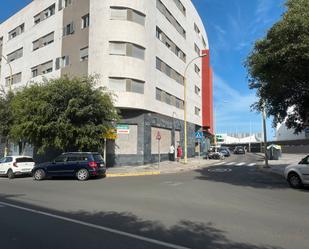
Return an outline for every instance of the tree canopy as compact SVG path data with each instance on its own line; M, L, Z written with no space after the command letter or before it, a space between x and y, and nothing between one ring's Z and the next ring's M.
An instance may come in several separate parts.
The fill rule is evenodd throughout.
M95 88L95 81L94 77L70 79L67 77L57 79L53 79L43 83L31 85L16 93L11 104L13 117L14 121L10 131L11 137L17 141L24 140L38 148L38 152L42 152L51 147L66 151L69 150L96 150L102 146L102 142L103 134L109 131L118 120L118 114L113 104L113 96L102 88Z
M304 129L306 121L309 117L309 0L289 0L286 2L287 10L283 15L281 20L275 24L267 33L266 37L256 42L253 50L247 59L246 64L249 76L249 85L251 89L256 89L259 100L253 107L257 110L261 110L264 103L267 114L274 117L273 125L286 121L287 128L293 128L297 134Z

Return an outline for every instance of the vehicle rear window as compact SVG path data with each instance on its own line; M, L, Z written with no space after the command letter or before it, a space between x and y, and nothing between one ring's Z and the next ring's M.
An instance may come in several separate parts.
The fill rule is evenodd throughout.
M74 161L72 162L79 161L88 161L88 157L86 156L69 156L67 161L71 162Z
M24 157L22 158L16 158L16 162L18 163L29 162L33 162L35 161L31 158Z
M103 161L103 157L99 154L93 154L94 161L98 162L99 161Z

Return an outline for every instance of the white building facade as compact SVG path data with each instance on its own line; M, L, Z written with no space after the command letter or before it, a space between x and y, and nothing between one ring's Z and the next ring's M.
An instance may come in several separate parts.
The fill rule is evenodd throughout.
M8 87L10 83L10 69L5 59L7 59L13 71L12 89L18 89L34 82L40 82L45 78L55 78L63 76L99 75L98 86L105 86L116 95L115 104L120 110L123 119L121 124L128 132L118 134L116 141L109 141L107 161L112 165L144 164L155 161L158 153L156 135L161 133L161 152L167 155L170 144L183 145L184 87L184 71L188 62L202 54L202 51L209 51L207 35L199 14L190 0L33 0L30 4L0 25L0 83ZM186 76L187 82L187 108L189 156L194 156L195 150L194 132L202 128L210 129L210 125L203 128L202 115L203 102L202 92L208 82L203 82L202 59L195 61L189 68ZM210 109L208 115L213 115Z

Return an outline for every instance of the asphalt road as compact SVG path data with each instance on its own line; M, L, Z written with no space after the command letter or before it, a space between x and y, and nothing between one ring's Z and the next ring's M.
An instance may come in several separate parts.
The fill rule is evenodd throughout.
M294 190L289 188L284 179L278 176L261 172L255 167L258 157L251 155L238 155L226 160L219 165L187 173L139 177L115 178L79 182L73 179L59 179L36 182L29 178L18 178L11 180L0 178L0 249L34 249L125 248L182 248L251 249L307 249L309 244L309 190Z

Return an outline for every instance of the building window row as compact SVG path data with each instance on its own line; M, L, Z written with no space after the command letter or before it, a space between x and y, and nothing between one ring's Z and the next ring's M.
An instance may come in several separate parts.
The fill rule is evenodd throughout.
M156 100L163 102L170 105L175 106L175 107L180 109L184 109L184 101L180 99L175 96L170 94L165 91L158 88L156 88Z
M145 56L145 48L135 44L126 42L110 41L109 44L110 51L110 55L114 55L127 56L138 58L144 60Z
M36 66L32 68L31 67L32 78L49 73L53 71L53 60L51 60L49 61L44 63Z
M12 74L12 79L11 76L5 78L5 82L6 86L10 86L11 84L13 85L21 82L22 77L22 73L20 72L18 73L17 73L13 75Z
M160 59L157 56L156 59L156 68L163 73L169 77L173 79L177 82L182 85L184 84L184 77L179 73L164 62Z
M85 47L81 49L80 50L80 60L81 62L86 61L88 61L89 54L89 50L88 46L86 47Z
M199 75L200 75L200 69L195 63L194 68L195 72Z
M184 29L176 19L167 8L161 1L162 0L157 0L157 8L166 18L175 28L185 39L186 37L186 31Z
M170 39L160 28L156 27L156 37L168 48L178 57L185 62L186 62L186 54Z
M41 22L55 14L55 4L54 4L50 6L36 15L34 17L34 23L35 25Z
M25 31L25 25L24 23L20 25L12 30L8 33L9 39L10 40L16 37L21 34Z
M186 16L186 9L180 0L173 0L177 7L183 14L184 15Z
M198 86L195 85L195 95L196 93L199 97L200 96L201 90Z
M110 7L111 13L111 20L122 20L131 21L140 24L144 26L145 24L145 14L142 13L133 9L132 9L125 7L120 7L112 6Z
M109 88L112 90L120 92L132 92L137 93L144 94L144 88L145 82L143 81L129 78L115 77L110 77L109 80Z
M61 56L63 57L56 58L55 65L56 70L61 69L59 68L63 68L69 65L70 62L69 57L70 56Z
M72 0L59 0L58 5L58 9L59 11L62 10L62 9L67 7L72 4Z
M54 42L54 32L52 32L34 41L33 42L33 51L38 50L38 49L46 46Z
M201 32L196 23L194 23L194 30L198 36L202 39L202 42L205 50L207 47L207 45L205 40L204 37L203 37Z
M196 43L194 43L194 49L198 56L199 55L200 57L201 53L200 49Z
M23 55L23 48L20 48L11 53L7 55L7 60L9 64L11 62L22 57Z
M201 114L201 109L197 107L195 107L195 115L200 116Z

